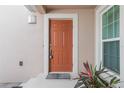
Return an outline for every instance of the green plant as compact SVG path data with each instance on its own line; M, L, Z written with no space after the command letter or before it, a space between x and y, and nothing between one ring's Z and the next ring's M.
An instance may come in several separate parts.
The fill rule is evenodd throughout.
M84 63L83 64L86 70L85 72L83 71L79 74L79 78L77 79L79 79L75 87L75 88L80 87L82 87L82 85L85 85L86 88L110 88L114 87L115 84L119 83L120 80L116 78L118 77L113 76L108 77L110 78L111 77L111 80L109 82L105 80L105 77L104 80L101 76L101 74L106 73L107 73L107 72L103 66L102 68L101 64L98 70L96 65L94 68L93 66L88 64L88 62L86 62Z

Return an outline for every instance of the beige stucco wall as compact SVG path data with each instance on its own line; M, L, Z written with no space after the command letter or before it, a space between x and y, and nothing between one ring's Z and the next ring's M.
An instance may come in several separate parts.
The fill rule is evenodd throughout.
M1 15L0 16L0 64L0 83L11 82L19 82L23 81L28 80L28 79L38 75L39 73L43 73L44 66L43 61L43 48L43 31L44 33L43 26L43 14L38 13L34 13L37 17L37 24L28 24L28 16L32 14L32 13L27 10L24 6L0 6ZM94 64L94 26L95 26L94 21L94 10L90 9L79 10L69 9L70 10L65 9L63 10L55 10L48 12L51 13L78 13L79 17L79 71L81 71L82 65L83 62L87 60L91 63ZM24 64L21 68L19 65L19 61L23 61Z
M94 51L95 47L95 14L94 9L60 9L62 10L58 9L60 10L52 10L48 12L51 13L77 13L79 18L78 21L79 21L78 25L79 23L79 43L78 41L79 45L79 72L81 71L83 66L82 67L83 62L87 61L92 64L96 63L94 62L95 58L94 59L95 55L94 56L95 49Z
M2 5L4 6L0 6L0 12L1 10L0 19L0 83L13 82L22 82L31 78L38 75L39 73L43 73L43 15L39 14L41 13L32 13L35 15L37 16L37 24L28 24L28 16L33 14L28 10L23 6L10 6ZM23 66L19 66L19 61L23 61Z

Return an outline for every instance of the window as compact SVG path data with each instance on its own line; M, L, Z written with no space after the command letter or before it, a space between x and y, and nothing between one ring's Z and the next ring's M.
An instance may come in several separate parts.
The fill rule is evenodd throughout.
M119 15L120 11L119 6L117 5L112 6L109 10L108 10L104 13L102 15L102 56L104 68L105 66L108 69L117 73L120 73L120 41L119 36L120 28L119 30L120 23L119 25L120 13Z

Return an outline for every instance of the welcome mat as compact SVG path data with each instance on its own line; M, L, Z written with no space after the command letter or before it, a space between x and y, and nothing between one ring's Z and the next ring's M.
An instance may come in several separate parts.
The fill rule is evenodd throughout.
M59 73L61 74L57 73L58 74L54 73L50 73L52 74L48 74L46 78L47 79L70 79L71 78L70 74L64 73Z

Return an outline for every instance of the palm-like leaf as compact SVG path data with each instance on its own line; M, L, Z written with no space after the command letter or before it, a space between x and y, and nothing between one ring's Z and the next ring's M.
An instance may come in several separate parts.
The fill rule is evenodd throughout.
M112 85L119 83L120 79L117 79L117 77L113 77L110 81L110 86L114 86Z
M108 71L105 71L105 67L104 69L100 63L100 66L98 70L97 69L96 70L97 66L93 67L93 66L88 64L88 62L85 63L83 63L86 70L86 72L82 71L79 75L80 76L79 81L80 81L78 85L78 87L82 85L82 84L86 85L84 86L88 88L93 88L94 87L98 88L103 87L101 88L108 87L112 87L113 85L118 83L119 81L119 79L115 78L117 77L112 78L110 82L109 83L99 76L103 73L106 73Z
M75 86L74 88L77 88L83 85L85 83L82 81L78 81L78 82Z
M83 63L85 68L87 72L86 72L90 79L92 79L92 72L88 63L88 62L84 63ZM86 74L85 73L85 75L86 75Z

